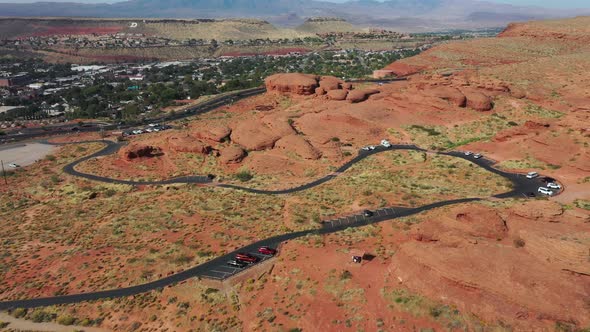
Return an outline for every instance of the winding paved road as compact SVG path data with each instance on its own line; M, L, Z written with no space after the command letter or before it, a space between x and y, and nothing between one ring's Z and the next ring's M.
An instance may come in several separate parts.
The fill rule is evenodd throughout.
M129 296L158 289L167 286L195 277L223 280L244 270L227 267L226 262L234 257L237 252L249 252L256 253L258 247L263 246L275 247L282 242L311 234L327 234L337 232L350 227L359 227L388 220L409 216L440 207L456 204L481 200L483 198L470 198L442 201L414 208L402 207L389 207L375 210L373 217L366 217L358 214L322 222L322 227L318 229L282 234L258 241L189 269L145 284L109 290L44 298L28 299L0 302L0 311L15 308L29 308L82 302L110 298ZM257 194L278 195L293 193L309 189L330 181L360 161L374 154L395 150L410 150L428 152L413 145L395 145L390 148L380 146L371 151L360 151L358 156L341 166L335 173L301 186L280 190L269 190L257 189L222 183L214 183L209 176L200 175L174 178L160 181L133 181L116 179L79 172L74 168L80 163L95 157L104 156L116 153L122 144L104 140L105 148L95 153L80 159L64 167L64 172L71 175L95 181L118 184L139 185L155 185L179 183L211 183L218 187L239 190ZM505 172L494 167L494 162L484 158L476 159L461 152L429 152L465 159L491 172L499 175L511 181L514 186L511 191L493 196L497 198L525 197L528 192L536 193L538 187L543 184L540 179L527 179L525 175ZM101 141L86 141L90 142L103 142Z

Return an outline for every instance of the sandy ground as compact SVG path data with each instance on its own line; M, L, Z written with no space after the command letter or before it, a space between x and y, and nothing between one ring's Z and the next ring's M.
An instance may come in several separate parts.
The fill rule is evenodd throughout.
M65 332L79 331L90 332L103 332L110 331L103 329L94 327L72 326L67 326L61 325L54 323L35 323L27 320L15 318L5 313L0 312L0 322L11 323L5 328L14 330L33 331Z
M0 158L4 163L5 167L10 163L15 163L21 166L26 166L32 164L38 160L41 159L56 149L56 146L38 143L22 143L18 144L10 145L0 147Z

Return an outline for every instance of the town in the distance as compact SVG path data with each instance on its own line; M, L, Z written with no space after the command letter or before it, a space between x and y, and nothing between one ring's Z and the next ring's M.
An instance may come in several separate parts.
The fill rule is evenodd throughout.
M0 331L466 331L590 331L590 73L590 7L570 3L526 7L516 0L409 1L187 1L135 0L110 3L0 3L0 304Z

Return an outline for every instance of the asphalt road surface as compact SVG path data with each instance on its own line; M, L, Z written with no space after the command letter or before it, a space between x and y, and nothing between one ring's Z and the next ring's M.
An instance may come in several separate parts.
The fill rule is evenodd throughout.
M239 273L247 269L229 267L226 262L233 259L238 252L247 252L257 256L263 261L271 257L258 254L257 249L261 246L276 247L282 242L294 239L311 234L327 234L340 231L348 228L352 228L408 216L444 206L480 200L482 198L466 198L438 202L414 208L400 207L388 207L373 211L373 216L369 217L359 214L323 221L321 229L287 233L258 241L189 269L151 282L135 286L109 290L53 297L0 302L0 310L22 307L27 308L64 304L118 297L128 296L150 291L175 284L193 277L222 280ZM537 188L543 185L542 179L527 179L525 175L505 172L493 167L494 162L484 158L476 159L461 152L432 152L465 159L483 168L506 178L513 183L513 191L493 196L497 198L520 197L527 197L527 193L536 193ZM76 171L74 167L81 162L95 157L115 153L122 145L105 140L106 145L103 150L74 162L64 167L64 171L69 174L96 181L137 185L144 184L193 183L212 182L207 176L186 177L154 182L139 182L114 179L87 174ZM334 178L338 175L329 175L320 179L299 187L276 191L253 189L245 187L223 184L217 185L223 188L241 190L254 193L273 195L286 194L313 188ZM358 156L339 168L337 173L342 173L356 163L369 156L386 151L397 150L409 150L426 151L415 146L407 145L395 145L390 148L378 147L374 150L368 151L361 150Z

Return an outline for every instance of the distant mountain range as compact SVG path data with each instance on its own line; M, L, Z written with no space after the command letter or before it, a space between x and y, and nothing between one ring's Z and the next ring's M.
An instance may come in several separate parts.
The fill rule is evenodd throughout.
M53 2L21 3L0 3L0 12L2 16L33 17L41 16L50 17L86 17L123 18L127 17L164 18L229 18L244 17L265 19L274 24L294 26L303 22L304 18L321 16L340 17L356 25L397 29L403 31L431 31L451 29L468 29L503 26L510 22L581 15L585 11L575 10L559 10L536 7L525 7L471 0L391 0L382 2L371 0L362 0L339 3L310 0L131 0L110 4L57 3ZM585 13L590 14L590 9L586 9Z

